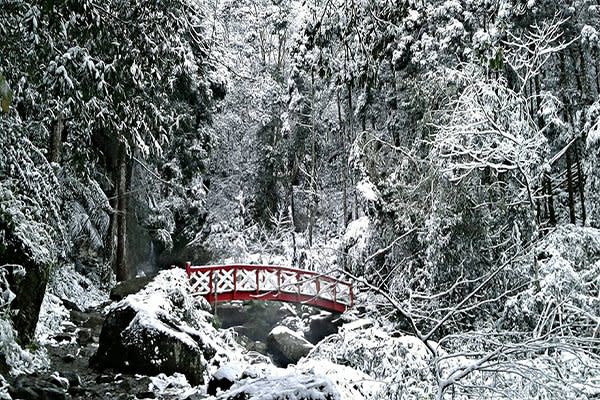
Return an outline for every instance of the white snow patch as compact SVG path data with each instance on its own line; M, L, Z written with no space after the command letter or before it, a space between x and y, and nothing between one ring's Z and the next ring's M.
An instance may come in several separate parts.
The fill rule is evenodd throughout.
M370 230L371 230L369 218L364 216L349 223L347 227L346 231L344 235L344 243L355 243L364 239L370 237Z
M347 332L350 331L355 331L359 329L363 329L372 327L374 325L374 321L372 319L368 318L362 318L345 324L341 327L341 331Z
M64 327L68 322L70 318L70 314L59 297L47 291L44 297L40 310L38 323L36 329L35 336L40 343L47 343L51 341L50 337L56 333L62 332Z
M231 382L234 382L241 376L242 372L238 365L229 363L224 365L217 370L213 375L214 379L221 380L225 379Z
M150 377L151 382L148 389L156 394L160 398L179 398L184 399L190 397L198 391L190 386L184 374L178 373L168 376L162 373L154 377Z
M385 386L384 382L376 380L364 373L347 366L339 365L327 360L317 360L309 358L304 358L298 366L298 370L304 372L327 377L332 382L339 393L341 399L350 400L375 399L378 392Z
M233 385L232 389L220 396L219 399L236 398L243 398L247 400L276 400L280 399L293 400L325 400L332 399L337 400L341 398L330 380L326 378L312 375L294 374L292 373L285 376L271 376L255 379L245 379Z
M109 297L108 291L99 289L97 284L87 277L82 275L75 270L73 264L68 264L52 270L49 280L49 286L48 291L54 295L62 299L67 299L75 304L82 309L93 307L108 301Z
M359 193L364 199L368 201L375 202L379 200L381 196L377 188L368 178L364 178L358 183L356 187Z
M276 326L276 327L272 329L269 335L275 335L273 336L282 335L286 335L286 334L294 337L301 341L306 341L306 340L303 336L298 333L293 331L287 327L283 326Z

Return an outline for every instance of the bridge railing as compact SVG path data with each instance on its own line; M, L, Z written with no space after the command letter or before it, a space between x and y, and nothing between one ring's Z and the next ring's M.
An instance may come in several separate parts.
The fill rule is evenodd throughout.
M352 284L317 272L276 265L257 265L245 264L194 266L187 262L186 270L192 290L196 294L201 295L211 302L233 300L272 300L291 301L310 304L337 311L345 311L347 307L352 307L354 301Z

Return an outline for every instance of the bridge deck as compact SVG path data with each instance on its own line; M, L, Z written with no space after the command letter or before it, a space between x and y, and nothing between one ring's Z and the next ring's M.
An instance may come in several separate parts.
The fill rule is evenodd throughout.
M334 312L343 312L353 305L353 291L352 284L329 276L310 271L276 265L252 265L244 264L193 266L187 262L186 270L192 290L195 294L203 296L211 303L226 301L239 300L283 301L307 304Z

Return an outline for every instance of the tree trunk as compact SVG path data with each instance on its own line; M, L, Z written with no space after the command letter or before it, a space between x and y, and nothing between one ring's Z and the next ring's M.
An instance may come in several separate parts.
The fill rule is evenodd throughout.
M347 109L349 123L348 126L348 130L349 142L353 141L354 137L354 128L353 111L352 88L352 81L349 81L347 85L348 97L348 111ZM352 215L352 219L355 220L358 218L358 212L357 205L356 190L353 190ZM349 172L350 180L350 186L354 189L354 184L353 175L351 171Z
M343 225L344 231L348 224L348 196L347 189L348 177L347 162L348 158L346 144L346 135L345 128L341 112L341 103L340 94L338 90L336 93L337 101L337 105L338 121L340 129L340 140L343 154L341 158L342 162L342 199Z
M547 205L549 220L549 224L552 226L556 226L557 221L556 220L556 216L554 207L553 196L552 183L550 177L547 175L545 175L544 180L544 184L547 197Z
M109 225L107 234L104 241L104 250L103 255L104 261L113 261L115 253L115 244L117 233L117 221L118 198L119 194L118 187L118 170L114 169L112 174L113 176L114 187L110 196L109 199L111 210L109 217Z
M575 69L575 73L574 73L576 85L580 95L580 99L585 98L586 92L585 77L586 75L585 68L586 70L585 63L583 56L583 53L580 47L579 52L579 71L576 70L576 65L575 60L577 55L573 53L577 50L571 49L570 55L573 60L573 66Z
M572 176L572 163L570 153L571 149L569 148L566 152L567 174L568 196L568 205L569 209L570 221L574 225L576 222L575 203L574 196L574 192Z
M127 208L128 186L129 182L128 175L128 162L124 143L119 144L117 167L117 198L116 221L116 247L115 270L117 281L123 281L129 279L129 269L127 259Z
M579 152L579 139L575 144L575 159L577 172L578 190L580 199L581 211L582 226L585 226L586 218L587 218L585 205L584 182L585 179L583 174Z
M289 211L289 217L292 225L291 234L292 244L293 250L292 265L298 265L297 253L296 236L295 214L294 207L295 209L294 199L294 195L293 184L290 183L289 195L290 199L290 203L288 213Z
M311 136L311 157L310 186L310 199L311 197L309 217L308 236L308 241L309 247L312 247L313 241L314 226L316 218L317 206L318 199L317 192L316 160L317 156L316 151L316 143L315 110L315 91L314 72L311 72L311 111L310 115L311 121L310 120L311 130L310 128Z
M597 95L600 95L600 69L598 61L600 56L600 53L597 48L594 51L594 59L596 60L595 67L595 71L596 79L595 79Z
M49 160L49 162L54 163L59 163L61 158L62 147L64 130L65 130L65 122L64 117L62 112L60 112L52 127Z

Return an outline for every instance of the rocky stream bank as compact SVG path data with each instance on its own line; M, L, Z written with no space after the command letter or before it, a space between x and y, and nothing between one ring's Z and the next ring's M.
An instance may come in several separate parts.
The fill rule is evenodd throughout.
M8 377L4 398L29 400L96 399L202 399L207 398L234 399L262 398L267 390L271 399L338 399L339 392L330 380L307 369L292 366L309 354L320 339L335 330L331 315L313 315L308 320L306 334L298 333L302 320L291 307L275 304L270 306L251 306L248 311L235 304L219 309L219 318L215 319L207 303L190 295L182 275L174 271L164 271L156 278L127 283L113 290L112 300L85 308L68 299L53 300L60 303L63 316L59 324L42 342L46 350L49 364L45 372L30 373ZM49 308L46 313L51 314L57 312Z

